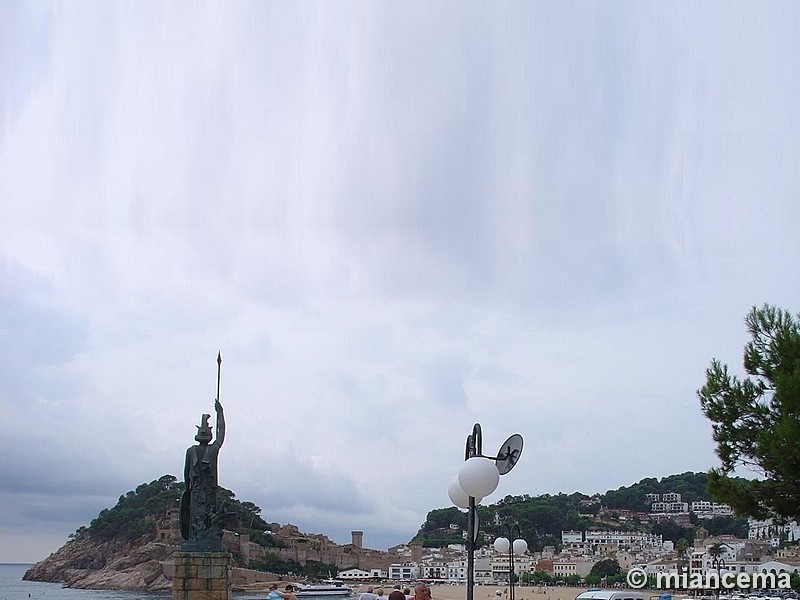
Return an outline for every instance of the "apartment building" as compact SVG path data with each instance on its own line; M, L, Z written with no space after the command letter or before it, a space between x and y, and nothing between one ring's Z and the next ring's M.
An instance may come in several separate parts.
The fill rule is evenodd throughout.
M491 561L491 565L492 579L496 582L503 581L507 582L509 577L510 567L510 559L509 554L494 554ZM514 556L514 573L519 576L525 573L530 573L532 569L531 564L531 559L527 554L520 556Z
M687 502L673 501L667 502L668 501L654 502L651 507L651 513L689 513L689 506Z
M566 559L562 558L553 560L553 575L557 578L564 578L575 575L582 577L588 576L595 562L581 559Z
M605 554L613 553L615 549L625 548L634 549L660 549L663 545L662 536L638 531L588 531L584 532L562 531L562 543L565 550L572 553Z
M409 581L419 579L419 568L417 563L413 562L406 562L404 563L394 563L389 566L389 579L397 581Z

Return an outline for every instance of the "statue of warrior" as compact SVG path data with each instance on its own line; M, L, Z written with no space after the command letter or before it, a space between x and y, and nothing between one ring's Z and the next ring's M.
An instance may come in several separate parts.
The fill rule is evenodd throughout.
M208 422L211 415L203 413L195 440L199 443L187 449L185 460L184 474L185 490L181 496L180 515L181 534L184 540L182 547L183 551L214 552L222 550L221 541L222 533L217 501L218 477L218 455L225 438L225 424L223 408L220 402L215 400L216 419L216 438L212 444L212 432Z

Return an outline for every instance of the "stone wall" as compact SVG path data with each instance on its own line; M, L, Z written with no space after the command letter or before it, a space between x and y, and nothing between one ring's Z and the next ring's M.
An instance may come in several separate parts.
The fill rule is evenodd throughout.
M232 596L231 561L231 555L225 552L208 552L198 553L176 552L174 556L174 575L172 587L172 600L231 600Z

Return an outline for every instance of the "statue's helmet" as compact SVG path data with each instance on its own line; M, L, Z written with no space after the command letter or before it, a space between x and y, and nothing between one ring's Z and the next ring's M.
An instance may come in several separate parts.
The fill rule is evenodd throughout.
M206 444L212 440L212 432L211 428L208 423L208 419L210 418L211 414L203 414L201 417L201 425L197 426L198 431L195 437L195 440L201 443L205 442Z

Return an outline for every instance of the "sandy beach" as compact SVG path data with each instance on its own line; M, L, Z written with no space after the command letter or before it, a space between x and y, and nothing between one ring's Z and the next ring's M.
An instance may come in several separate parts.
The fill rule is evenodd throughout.
M515 600L573 600L579 594L587 589L586 587L575 587L553 586L546 587L542 586L515 586ZM431 586L432 600L466 600L466 585L449 585L443 584ZM508 586L492 586L476 585L474 591L474 600L491 600L497 590L501 590L504 600L508 598ZM359 592L364 590L366 586L356 586ZM387 593L392 590L392 585L385 589Z
M515 600L573 600L579 594L588 588L584 587L579 588L559 586L515 586ZM466 586L462 585L456 586L440 585L432 587L432 600L466 600ZM508 598L508 585L504 586L475 586L474 595L474 600L491 600L497 590L501 590L504 600Z

